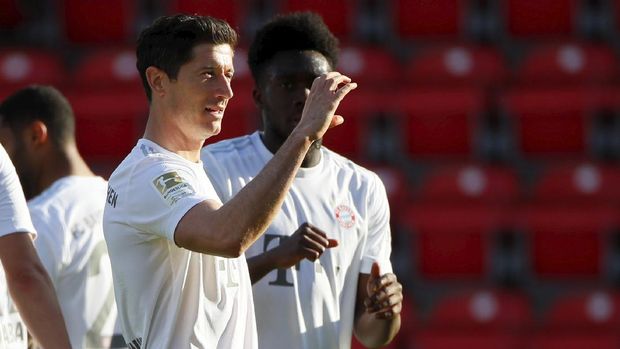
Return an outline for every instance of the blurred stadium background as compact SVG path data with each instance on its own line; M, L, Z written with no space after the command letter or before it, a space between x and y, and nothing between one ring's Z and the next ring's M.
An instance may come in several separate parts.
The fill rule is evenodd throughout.
M139 30L160 15L181 12L208 14L228 20L241 34L241 44L236 54L235 96L227 110L220 139L246 134L258 126L258 115L251 99L252 82L245 61L248 44L258 26L276 13L298 10L317 10L343 44L339 69L361 84L342 104L339 112L347 118L344 125L329 132L325 144L380 173L389 192L393 217L394 265L407 293L401 332L390 348L449 349L453 348L620 349L620 152L620 80L618 58L620 46L620 0L246 0L242 1L176 0L0 0L0 98L29 83L53 84L67 95L76 112L78 141L81 151L98 172L106 177L140 137L149 110L135 67L134 42Z

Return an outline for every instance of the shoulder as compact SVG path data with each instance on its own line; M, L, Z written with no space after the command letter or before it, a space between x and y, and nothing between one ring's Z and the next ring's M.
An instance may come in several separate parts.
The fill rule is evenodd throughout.
M325 158L326 164L334 171L341 175L345 175L354 179L361 184L365 184L374 186L378 184L382 184L381 180L377 174L371 170L327 148L323 148L323 155Z
M224 159L229 157L236 156L252 146L252 135L247 135L238 137L217 142L217 143L210 144L204 147L201 152L203 160L206 157L212 157L218 159Z

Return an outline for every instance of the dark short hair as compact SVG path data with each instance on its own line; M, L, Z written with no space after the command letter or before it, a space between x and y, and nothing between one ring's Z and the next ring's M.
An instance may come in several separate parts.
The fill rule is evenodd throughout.
M136 65L140 75L149 101L151 100L151 90L146 77L146 69L150 66L154 66L164 71L170 79L176 79L180 67L192 59L192 50L197 44L207 43L216 45L228 44L234 49L237 43L237 34L227 22L213 17L196 15L183 15L166 16L160 17L151 25L143 30L138 38L136 51L137 59Z
M75 140L75 125L74 114L69 102L58 90L50 86L31 85L16 92L4 100L0 105L0 124L4 127L8 127L15 133L20 132L33 122L39 120L45 124L49 132L53 144L59 146Z
M332 33L318 14L310 12L299 12L276 16L257 32L248 52L248 63L254 79L258 84L262 72L269 62L278 52L295 50L300 51L310 50L319 52L325 57L332 68L336 67L338 56L338 40Z

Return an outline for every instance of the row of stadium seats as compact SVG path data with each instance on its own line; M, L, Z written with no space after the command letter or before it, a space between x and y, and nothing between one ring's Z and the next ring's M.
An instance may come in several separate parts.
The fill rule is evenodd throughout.
M579 86L604 85L619 81L620 75L616 62L618 58L609 46L573 42L561 44L548 44L531 47L517 62L508 62L502 53L494 47L463 44L439 44L418 50L413 57L402 63L387 50L374 46L347 46L342 49L338 69L361 83L370 83L391 89L404 84L428 86L462 86L501 87L505 85L574 85ZM0 52L0 84L5 85L23 84L33 80L59 85L70 83L90 87L115 86L119 84L140 83L135 66L134 48L108 48L81 51L77 62L71 56L71 69L67 69L63 57L55 51L42 50L34 48L5 47ZM238 48L235 57L236 74L235 81L243 84L250 80L249 69L246 62L247 52L246 48Z
M375 0L342 0L320 1L294 0L241 0L237 1L193 0L147 0L135 1L113 0L78 0L44 1L35 6L24 0L1 0L0 5L4 10L0 16L0 28L14 28L31 21L41 20L32 13L37 11L48 10L68 41L74 43L124 42L134 38L139 26L150 14L154 16L179 12L208 14L225 19L244 32L252 32L252 26L276 13L303 10L312 10L320 13L333 32L343 39L360 37L360 33L371 31L387 33L393 33L403 39L461 38L479 32L478 36L494 36L499 30L515 37L548 36L570 36L585 30L604 32L620 26L615 18L620 14L620 4L615 0L556 0L552 1L518 0L489 1L485 0L398 0L387 2Z
M439 297L429 310L422 314L407 301L403 310L403 326L400 333L389 348L442 349L470 348L491 349L513 348L518 349L605 349L617 348L620 344L617 328L620 324L620 296L616 291L599 289L580 291L567 291L552 299L550 303L544 307L534 306L529 298L523 293L493 289L456 290ZM353 348L363 348L358 343Z
M342 70L361 83L361 88L343 102L340 112L348 118L346 124L328 133L326 143L337 151L356 157L367 151L366 141L379 127L393 127L383 138L399 138L404 152L418 158L444 156L465 157L485 154L485 142L505 153L510 148L527 156L557 154L584 155L619 151L620 145L618 141L620 88L615 85L615 58L607 48L580 48L576 55L571 47L548 47L532 57L542 57L537 64L524 64L520 77L490 89L486 89L495 80L497 84L503 74L493 75L492 71L503 71L503 65L488 64L500 56L484 51L464 51L460 48L430 50L408 69L412 78L398 80L398 69L383 51L367 51L351 48L343 51ZM88 52L73 71L67 73L60 57L48 51L5 49L0 54L0 97L4 97L17 88L32 82L51 84L60 87L75 104L78 118L95 127L94 132L86 131L84 147L88 156L112 156L124 154L133 142L147 112L147 107L135 63L134 52L126 49L108 49ZM250 91L252 85L245 59L245 52L241 50L236 54L237 77L234 83L236 94L228 110L223 134L219 139L243 134L256 128L257 118ZM114 120L122 131L116 137L128 144L115 146L97 138L110 138L109 134L97 131L97 123ZM470 68L464 75L458 75L456 70ZM545 87L538 79L549 82ZM106 127L115 127L109 122Z
M534 175L530 173L524 179L512 168L471 164L445 164L433 166L413 179L397 167L382 165L367 166L379 174L385 184L392 210L392 218L395 228L396 249L406 256L405 268L410 276L418 281L479 281L490 280L497 283L522 284L532 281L585 281L618 283L620 279L620 212L617 207L620 200L620 168L612 165L573 162L569 163L548 164Z

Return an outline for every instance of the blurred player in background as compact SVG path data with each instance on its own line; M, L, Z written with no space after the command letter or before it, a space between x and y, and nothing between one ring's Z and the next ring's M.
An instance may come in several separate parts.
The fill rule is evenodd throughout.
M44 343L46 349L59 349L70 348L69 340L53 286L37 254L32 242L35 232L15 169L4 147L0 144L0 259L2 263L0 272L0 348L23 349L27 348L27 336L28 330L38 342Z
M35 244L38 253L54 284L73 348L107 348L124 346L120 333L113 339L117 314L113 291L111 268L103 235L102 220L107 188L106 180L94 175L78 152L75 139L75 123L72 108L63 95L54 88L45 86L31 86L17 92L6 99L0 106L0 141L5 144L24 189L33 223L38 234Z
M247 261L252 281L260 348L350 348L352 332L367 347L380 347L390 342L399 330L402 288L392 271L390 260L391 242L388 204L384 187L377 175L322 147L318 138L307 153L278 215L267 231L247 252ZM277 17L259 30L250 48L248 60L256 84L254 99L262 115L263 129L250 135L209 145L201 153L206 172L223 202L235 197L265 166L297 127L304 110L308 108L309 94L314 79L335 69L338 52L338 42L317 14L301 13Z
M144 136L110 177L107 203L104 213L104 231L111 258L117 302L124 335L130 348L222 348L258 348L249 274L243 253L265 230L277 212L293 178L312 142L322 137L328 128L343 122L334 112L341 99L356 86L349 78L337 73L326 74L316 79L301 120L275 156L247 187L223 206L204 171L199 153L206 139L219 133L226 106L232 97L233 55L237 35L226 22L206 16L179 15L160 18L142 32L138 41L137 64L150 104L149 116Z

